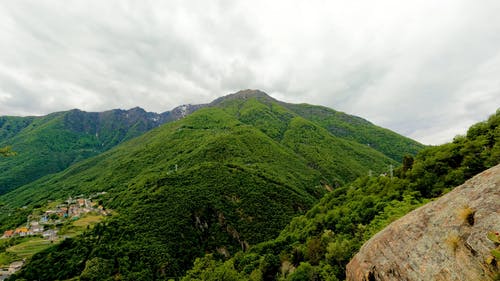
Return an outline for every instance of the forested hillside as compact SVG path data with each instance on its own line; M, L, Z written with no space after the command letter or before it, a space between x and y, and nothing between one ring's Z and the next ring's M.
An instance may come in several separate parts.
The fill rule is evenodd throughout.
M233 103L234 106L239 106L243 100L249 97L255 97L261 102L272 108L278 105L283 108L292 113L314 123L325 129L332 135L342 139L351 140L370 147L399 162L400 162L405 155L414 155L424 147L422 144L384 128L377 126L362 118L334 110L326 107L307 104L294 104L278 101L272 98L262 91L256 90L245 90L220 98L208 105L214 106ZM276 126L265 127L272 124L266 123L259 124L268 131L277 129ZM254 114L253 118L258 119L258 115Z
M424 147L415 141L395 133L387 129L379 127L362 118L346 114L326 107L303 104L286 104L286 107L302 117L318 124L329 131L333 135L365 144L383 153L396 161L401 162L404 155L414 155Z
M237 108L243 104L247 96L259 99L260 105L252 109L248 104L242 110L242 116L237 116L242 123L254 125L274 139L281 138L290 118L301 117L325 129L339 140L349 140L374 149L399 162L405 154L414 154L423 147L421 144L390 131L376 126L363 119L322 107L303 104L290 104L277 101L260 91L246 90L220 98L209 104L191 105L183 105L161 114L146 112L139 107L128 110L113 110L102 112L86 112L78 110L59 112L39 117L0 116L0 146L11 146L19 155L0 162L0 195L42 177L61 171L77 162L99 154L127 140L134 138L159 125L182 118L203 107L223 107L232 114L240 114ZM277 109L269 116L262 108ZM348 171L335 171L335 173L351 173ZM343 182L339 177L335 182L339 184ZM355 163L350 163L344 166L350 166ZM338 159L330 154L330 158ZM323 159L324 162L332 159Z
M360 178L327 194L320 202L304 215L294 218L275 239L254 246L245 252L239 252L231 259L224 261L210 254L196 261L193 267L183 280L344 280L346 264L364 242L391 222L431 199L448 191L472 176L488 168L500 163L500 110L486 121L476 124L469 129L466 135L456 137L453 142L444 145L426 148L414 158L410 156L405 157L401 167L395 171L394 178L389 175Z
M221 258L276 236L292 217L305 212L326 192L371 171L376 174L386 171L395 161L367 145L335 136L322 127L296 114L268 97L242 96L234 99L223 99L215 105L199 110L179 121L164 125L98 156L81 162L58 174L22 187L1 197L3 208L12 215L1 218L5 226L18 224L18 215L46 202L75 194L107 191L103 204L118 214L76 239L70 239L33 257L19 276L29 279L53 280L81 276L84 281L88 272L104 272L96 279L103 280L112 276L126 280L151 280L183 275L195 258L211 252ZM95 267L105 265L101 271Z
M9 145L17 153L16 157L0 160L0 194L31 182L43 176L61 171L72 164L103 152L124 141L140 135L149 130L167 121L168 116L148 113L138 107L127 111L121 110L114 110L98 113L91 113L75 110L55 113L40 117L16 117L4 116L0 117L0 147Z

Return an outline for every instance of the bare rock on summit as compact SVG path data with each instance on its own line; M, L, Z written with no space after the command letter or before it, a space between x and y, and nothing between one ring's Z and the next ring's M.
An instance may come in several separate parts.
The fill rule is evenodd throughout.
M439 199L417 209L391 224L364 244L347 266L347 280L353 281L400 280L497 280L499 272L500 260L496 261L492 258L491 251L497 246L487 238L488 232L500 232L500 164L471 179Z

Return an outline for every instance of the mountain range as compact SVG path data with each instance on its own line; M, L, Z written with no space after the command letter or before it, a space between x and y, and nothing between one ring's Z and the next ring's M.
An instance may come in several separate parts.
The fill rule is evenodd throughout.
M18 157L10 158L0 162L0 194L4 193L35 180L43 176L61 171L79 161L99 154L127 140L131 139L165 123L180 119L201 108L208 107L214 107L231 100L243 100L249 97L259 98L280 105L293 113L306 119L324 128L334 136L367 145L399 162L404 154L413 154L424 146L385 129L378 127L361 118L345 114L325 107L302 104L287 104L273 99L263 92L258 91L246 90L217 99L210 104L190 105L182 105L160 114L145 111L138 107L128 110L113 110L102 112L85 112L77 109L36 117L0 116L0 147L12 144L14 151L18 152ZM267 131L272 129L279 130L284 128L263 128L269 124L254 124Z
M79 161L99 154L125 141L138 136L164 123L177 120L197 109L199 106L184 105L160 114L147 112L140 108L133 108L129 110L113 110L102 112L86 112L76 109L63 112L58 112L38 117L0 116L0 147L11 145L19 156L6 159L0 162L0 194L4 193L35 180L43 176L61 171Z
M316 204L321 197L362 176L387 173L408 155L414 155L425 146L357 117L323 107L304 104L290 104L278 101L261 91L246 90L217 99L210 104L180 107L168 113L155 114L136 108L127 111L115 110L102 113L87 113L76 110L51 114L43 117L1 117L0 146L11 145L17 156L2 160L1 185L3 192L10 191L0 197L0 228L5 229L20 225L28 215L52 202L79 195L106 192L102 199L103 205L113 210L114 215L79 237L71 238L34 256L22 273L25 279L62 280L71 278L91 270L95 260L110 267L102 271L122 280L151 280L183 275L192 265L194 259L211 252L222 259L277 236L293 217L304 213ZM43 264L51 264L50 271Z

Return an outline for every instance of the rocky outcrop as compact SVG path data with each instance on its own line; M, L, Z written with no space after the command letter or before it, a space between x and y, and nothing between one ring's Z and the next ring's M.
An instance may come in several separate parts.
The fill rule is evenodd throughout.
M499 262L491 257L491 252L496 246L487 236L488 232L495 231L500 231L500 164L476 176L442 197L412 212L391 224L364 244L347 266L347 280L373 281L382 280L494 280L499 272Z

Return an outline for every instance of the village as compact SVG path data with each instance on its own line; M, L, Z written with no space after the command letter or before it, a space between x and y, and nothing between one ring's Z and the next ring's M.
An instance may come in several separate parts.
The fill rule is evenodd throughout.
M66 235L59 235L63 226L69 223L80 221L79 218L91 216L107 216L111 213L104 208L101 201L95 199L102 195L106 194L106 192L100 192L87 197L81 195L74 198L70 197L65 201L61 203L51 203L46 211L36 210L28 216L26 224L17 228L4 231L3 235L0 239L7 239L19 237L42 237L36 239L42 239L48 243L53 243L67 237ZM24 260L18 260L7 265L3 265L0 269L0 281L17 271L24 265Z
M42 215L37 215L33 214L29 216L26 225L12 230L6 230L1 238L4 239L14 237L20 237L40 235L44 238L50 240L54 240L57 238L58 226L68 220L77 220L82 216L88 213L93 212L106 216L108 213L101 204L98 203L89 198L84 198L80 196L74 199L70 197L63 203L59 204L53 209L46 210ZM106 193L98 193L99 195Z

